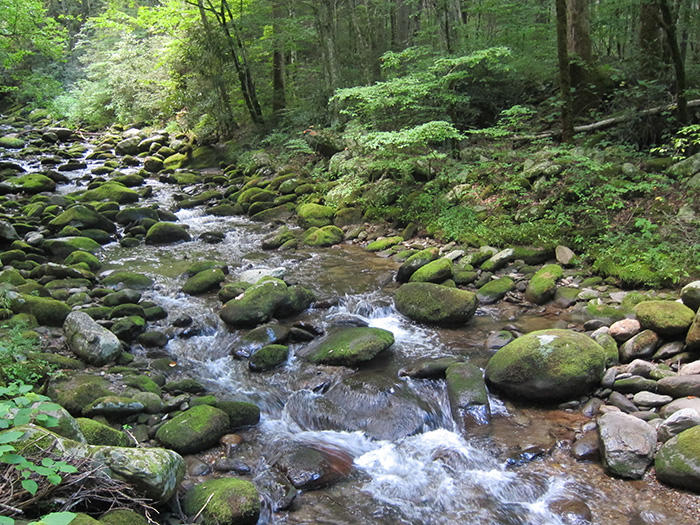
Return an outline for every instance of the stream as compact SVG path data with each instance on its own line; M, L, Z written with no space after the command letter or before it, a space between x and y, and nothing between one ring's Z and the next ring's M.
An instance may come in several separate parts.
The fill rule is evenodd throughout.
M144 273L155 279L155 286L142 297L167 309L168 319L148 324L172 337L165 350L185 375L197 379L219 398L255 402L263 411L260 424L240 432L243 442L233 455L252 468L248 478L256 484L265 502L259 524L516 524L690 524L695 522L677 496L686 494L660 485L650 475L639 481L618 480L605 474L600 464L574 461L568 450L576 432L592 421L578 410L524 406L490 395L492 422L485 431L461 436L450 412L444 380L401 377L399 371L426 357L456 356L484 368L493 352L485 343L489 335L511 324L523 333L538 329L580 327L583 321L578 314L502 302L481 308L466 327L449 329L420 326L398 313L393 306L397 262L368 253L355 244L323 249L300 249L290 252L262 251L260 241L274 229L272 225L253 222L244 217L213 217L201 207L175 212L195 240L174 245L124 248L115 242L104 246L102 273L122 269ZM293 343L285 366L262 373L251 373L246 362L229 356L230 347L247 331L230 329L217 316L221 305L215 294L193 297L179 291L185 281L184 272L193 262L213 259L230 267L229 282L247 268L285 268L285 280L311 289L318 299L337 298L333 307L308 310L284 323L303 322L323 330L351 319L393 332L395 345L359 370L312 365L294 355L305 343ZM271 466L290 442L307 444L352 462L349 475L328 487L299 493L290 509L279 510L280 488ZM139 205L157 204L163 209L175 209L177 193L195 191L148 179L153 193ZM71 179L56 190L63 195L85 187L91 169L102 162L88 161L88 169L65 173ZM344 414L328 414L317 409L329 398L343 404ZM214 231L226 234L223 243L209 244L197 239L201 233ZM171 322L181 316L190 316L194 322L186 337ZM39 158L19 161L28 171L39 170ZM223 453L217 448L200 457L210 463ZM148 351L134 344L132 352L149 358Z

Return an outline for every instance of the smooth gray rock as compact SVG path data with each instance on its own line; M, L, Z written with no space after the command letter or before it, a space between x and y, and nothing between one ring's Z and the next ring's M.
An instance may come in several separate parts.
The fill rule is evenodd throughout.
M67 344L76 355L90 364L101 366L117 359L122 351L122 346L117 336L94 321L88 314L75 310L68 315L63 325L63 329Z
M653 355L661 340L658 334L650 330L644 330L621 345L619 351L620 361L624 363L629 362L637 358L645 358Z
M662 442L665 442L686 430L695 426L700 425L700 415L697 410L690 408L687 408L676 411L662 423L657 430L658 440Z
M612 474L626 478L641 479L654 459L657 437L655 429L640 419L627 414L611 412L605 414L598 419L601 456L606 470Z
M688 375L682 376L665 377L657 382L657 392L661 394L672 396L674 398L690 396L700 397L700 375Z
M671 396L658 394L646 391L642 391L635 394L633 400L636 406L652 407L656 407L666 405L674 399Z
M681 299L684 304L693 310L697 312L700 308L700 281L693 281L682 288L681 293Z

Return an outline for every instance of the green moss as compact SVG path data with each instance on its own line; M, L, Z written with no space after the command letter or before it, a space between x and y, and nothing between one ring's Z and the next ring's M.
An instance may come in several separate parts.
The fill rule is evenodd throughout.
M301 205L297 210L298 224L303 228L318 227L320 228L332 224L335 212L335 209L330 207L311 203Z
M230 426L230 421L226 412L208 405L200 405L191 408L183 413L178 415L159 428L155 438L165 446L172 449L181 454L196 453L214 446Z
M106 513L101 516L99 522L105 525L149 525L150 522L142 515L134 511L126 509L116 509L118 510L113 510Z
M204 396L196 397L189 402L191 407L202 405L207 405L217 407L218 402L216 396L212 395L206 395Z
M450 259L444 258L440 258L423 265L414 272L412 274L409 279L409 282L421 282L440 283L448 279L451 279L453 275L453 263Z
M190 295L200 295L218 289L220 285L225 279L224 272L219 268L211 268L213 269L204 270L189 278L180 291Z
M129 447L135 445L133 441L124 433L109 426L89 418L75 418L89 445L99 445L123 447Z
M328 225L320 228L311 228L305 232L302 238L303 241L306 245L314 247L328 247L342 242L344 235L341 229L332 225Z
M241 401L219 401L217 404L217 408L224 411L229 416L231 428L237 428L247 426L256 425L260 419L260 408L253 403Z
M288 347L284 345L273 344L265 346L253 354L249 361L249 368L254 371L263 371L271 369L281 365L287 360L289 353Z
M101 263L97 257L90 253L85 251L77 250L68 255L65 259L63 264L70 265L75 265L81 263L87 264L89 269L94 272L100 269Z
M401 313L418 322L443 326L465 325L475 313L478 301L476 294L463 290L443 286L431 283L408 283L401 286L395 296L396 307Z
M153 280L145 274L126 271L117 271L110 274L101 281L102 286L115 287L121 285L125 287L138 290L150 288L153 284Z
M105 201L116 202L120 204L136 203L139 199L139 194L135 191L118 182L106 182L94 189L86 191L79 198L82 202L97 201Z
M204 482L190 490L185 496L183 503L183 508L186 514L193 516L201 511L202 524L207 525L221 525L225 524L248 525L253 525L257 523L261 508L259 495L254 485L250 482L235 478L223 478Z
M515 285L514 281L507 277L503 277L490 281L481 287L480 287L477 293L480 302L484 304L491 304L501 299L510 291L514 289Z
M18 313L25 313L34 316L39 324L58 327L62 326L71 309L67 304L50 298L38 297L31 295L20 295L10 300L10 306L13 312Z
M156 223L148 229L145 239L145 243L154 245L169 244L184 241L186 242L191 240L191 237L184 227L174 223L165 221Z
M439 251L435 246L418 252L408 257L398 270L396 280L402 283L408 282L414 272L423 266L438 258L439 254Z
M527 300L536 304L542 304L553 298L556 290L556 283L563 275L563 269L558 265L552 264L545 266L535 273L527 287L525 294Z
M634 309L636 315L643 329L650 329L662 335L680 335L685 334L695 318L695 312L683 304L675 301L645 301L636 305Z
M150 392L155 394L161 397L161 389L151 378L144 375L133 375L135 376L124 377L124 384L129 387L136 388L141 391L146 392Z
M394 236L374 241L368 244L365 249L370 252L376 252L385 250L401 243L405 240L400 236Z
M318 343L310 357L310 362L336 365L353 366L371 359L394 344L394 337L391 332L379 328L357 327L343 327L335 330Z

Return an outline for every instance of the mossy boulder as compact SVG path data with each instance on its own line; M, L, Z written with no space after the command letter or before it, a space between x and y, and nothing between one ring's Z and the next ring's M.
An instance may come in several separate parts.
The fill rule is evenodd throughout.
M431 283L408 283L401 286L396 293L395 300L396 307L401 313L418 322L443 326L454 326L466 324L474 314L478 303L476 294L471 292Z
M141 290L150 288L153 284L153 279L141 273L126 271L116 271L101 279L101 285L108 287L113 287L128 288L136 290Z
M297 223L303 228L307 229L313 227L321 228L325 226L332 225L335 212L335 209L327 206L311 203L300 205L297 211Z
M131 315L119 318L110 328L111 332L120 339L128 343L132 342L138 338L141 334L145 332L146 327L146 323L143 317L136 315Z
M143 392L148 392L161 396L161 389L155 381L149 377L144 375L134 375L132 376L126 376L123 380L125 385L130 387L135 388Z
M274 344L270 345L266 345L252 355L249 361L249 368L253 371L260 372L272 369L285 363L289 354L289 348L285 345Z
M662 301L655 300L641 302L634 307L634 311L643 329L648 329L662 335L678 335L686 333L695 318L695 312L691 309L680 302L670 301Z
M393 236L387 238L381 239L371 242L367 245L365 249L370 252L376 252L383 251L399 244L400 243L404 242L404 238L400 236Z
M83 415L90 417L97 415L103 415L109 417L123 417L142 412L144 408L143 404L129 397L110 395L95 399L94 401L83 408Z
M418 252L408 257L398 270L396 278L397 282L403 283L408 282L413 273L421 267L435 260L439 257L439 248L433 247Z
M201 405L193 407L169 421L159 428L155 437L161 444L182 454L191 454L203 451L217 444L219 439L226 432L230 425L229 417L223 410L207 405Z
M700 492L700 426L696 426L682 432L665 443L656 455L655 464L656 475L659 480L664 483L696 492Z
M64 258L76 251L82 251L94 254L100 252L102 249L99 243L89 237L79 236L70 236L43 240L42 247L48 254L58 257Z
M157 245L170 244L183 241L187 242L191 240L191 236L183 226L170 222L158 222L149 228L145 238L146 244Z
M107 512L100 517L99 523L103 525L149 525L150 522L147 518L135 511L126 509L115 509ZM70 525L74 525L72 521Z
M552 401L574 398L588 393L599 385L605 370L606 356L605 350L588 336L568 330L552 329L532 332L521 337L498 350L490 360L486 368L487 381L511 397L539 401Z
M159 220L158 211L152 208L140 207L127 207L118 212L115 219L117 223L125 226L129 224L137 224L146 219L157 221Z
M100 269L101 263L97 257L91 253L81 250L77 250L68 255L64 260L64 264L69 265L85 265L90 271L94 272Z
M232 346L230 353L236 357L241 358L247 358L254 354L267 345L282 343L286 340L289 334L289 328L279 323L274 322L259 326L246 334Z
M194 516L201 512L201 521L203 525L221 525L225 524L248 525L255 525L258 521L261 508L260 497L255 486L251 482L236 478L222 478L207 481L196 486L187 493L183 500L183 511L190 516Z
M525 294L525 298L529 301L536 304L544 304L553 298L557 288L556 283L563 275L563 270L560 265L553 264L545 266L535 273L528 284Z
M83 202L98 201L111 201L116 202L121 205L138 202L139 198L139 193L129 188L123 184L115 181L110 181L102 184L96 188L84 192L78 199Z
M24 140L16 136L8 135L0 137L0 147L8 149L20 149L24 148L25 144Z
M478 299L480 304L492 304L497 302L503 298L509 292L515 288L515 283L508 277L501 277L501 278L490 281L479 288L477 293Z
M234 429L237 428L255 425L260 421L261 412L259 407L253 403L242 401L219 401L216 406L228 415L230 422L230 428Z
M39 324L48 326L61 327L68 316L71 312L71 308L65 303L51 298L41 297L25 294L17 294L10 298L10 309L17 314L21 313L33 315Z
M171 155L164 159L163 164L163 168L167 169L171 169L175 170L180 169L187 164L189 159L187 155L182 153L175 153Z
M295 235L293 231L288 228L285 224L268 236L262 241L262 248L265 250L271 250L279 248L286 243L295 239Z
M13 189L13 191L26 193L32 195L44 192L53 192L56 188L56 183L50 178L42 174L36 173L32 173L11 178L5 181Z
M88 444L93 445L101 445L125 447L135 446L135 443L123 432L113 428L105 424L89 418L77 418L77 422Z
M72 226L79 229L97 229L112 233L116 232L116 227L114 223L96 211L83 205L75 205L65 211L53 219L48 224L49 228L54 231L58 231L66 226Z
M115 394L108 389L109 383L107 380L99 376L84 374L79 374L65 380L55 379L52 383L49 393L51 398L75 416L83 416L83 408L99 398Z
M456 363L449 366L445 373L448 397L453 418L462 431L469 431L480 425L489 424L491 416L487 391L482 370L478 367L470 363Z
M221 284L225 279L224 272L219 268L213 268L207 270L201 271L188 279L181 289L182 292L191 295L199 295L214 291L219 289Z
M681 299L684 304L693 310L697 312L700 308L700 281L694 281L684 286L681 291Z
M391 346L394 342L394 337L391 332L379 328L363 327L335 327L324 338L312 344L310 348L306 350L309 359L312 363L319 364L339 365L353 367L370 360Z
M420 282L441 283L448 279L451 279L453 275L453 264L452 260L445 258L439 258L424 265L417 269L409 278L409 282Z
M293 301L294 297L284 281L274 278L263 278L254 285L246 289L243 294L225 303L219 314L222 320L229 325L240 327L253 327L268 321L275 315L291 315L303 310L308 304L300 310L303 305L297 301Z
M303 234L303 243L312 247L329 247L338 244L343 241L344 235L341 229L333 225L330 225L319 228L312 228Z

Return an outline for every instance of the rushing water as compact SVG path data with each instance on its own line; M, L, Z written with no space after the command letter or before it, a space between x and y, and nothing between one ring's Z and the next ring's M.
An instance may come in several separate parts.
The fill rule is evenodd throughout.
M393 308L395 262L369 254L356 246L289 252L261 252L260 241L272 228L240 217L216 218L199 209L177 211L180 222L188 226L194 242L161 247L143 245L126 249L115 243L105 246L103 271L127 269L148 274L157 283L143 298L157 302L169 312L168 320L153 325L172 336L166 350L182 369L223 398L253 401L262 408L262 421L255 428L242 432L245 442L236 454L252 468L252 477L266 502L260 524L319 524L585 524L588 509L592 522L618 524L693 523L672 501L672 491L643 481L627 482L606 477L598 465L573 462L567 451L575 431L589 420L575 412L516 406L491 397L492 422L489 431L460 436L450 413L444 381L401 378L398 370L424 357L458 356L483 367L492 353L483 344L489 334L513 323L523 331L551 327L564 327L574 320L564 316L535 314L519 306L503 304L480 309L466 328L436 329L414 324ZM318 298L338 298L336 307L305 311L298 318L323 330L348 318L392 331L396 341L392 348L360 370L312 366L294 355L302 346L294 343L286 366L260 374L250 373L246 362L231 358L229 348L245 333L225 327L217 315L221 305L214 295L193 298L180 292L188 265L203 259L220 261L230 267L232 281L242 269L285 267L287 279L312 289ZM301 493L289 510L274 511L279 505L279 486L270 466L281 453L281 445L292 442L306 444L352 460L350 475L327 488ZM188 190L149 180L154 195L150 202L167 209L176 207L175 193ZM84 170L67 174L70 180L57 191L66 194L83 186ZM181 315L191 316L195 328L185 337L170 323ZM195 239L211 230L226 234L223 243L209 244ZM340 416L317 410L329 401L344 409ZM28 170L39 166L36 160L21 161Z

